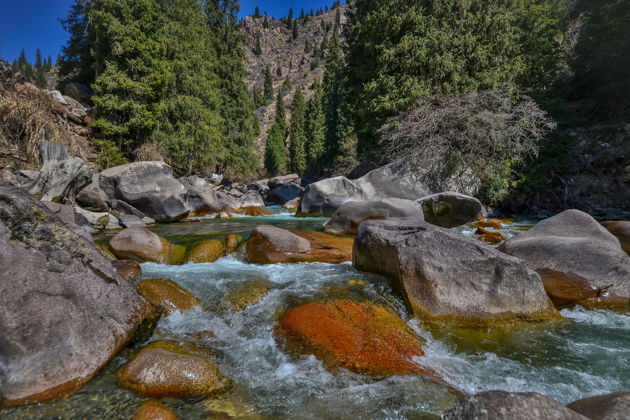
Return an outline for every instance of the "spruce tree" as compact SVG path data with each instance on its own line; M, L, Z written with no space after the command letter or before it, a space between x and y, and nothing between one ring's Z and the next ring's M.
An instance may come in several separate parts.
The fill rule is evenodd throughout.
M253 51L255 55L261 55L263 51L262 50L260 38L260 34L256 36L255 46Z
M257 19L261 17L260 9L258 5L257 7L256 5L254 15L253 17Z
M286 137L287 133L287 129L286 112L284 98L282 94L282 89L278 93L276 100L276 108L275 123L279 126L282 131L283 135L283 141Z
M36 60L34 72L34 84L39 88L43 89L47 87L46 72L44 62L42 56L41 51L38 47L36 50Z
M274 97L273 78L270 67L268 65L265 69L264 76L264 98L266 102L273 100Z
M297 22L298 21L294 20L292 30L292 39L295 40L298 38L299 34Z
M326 131L324 109L324 94L322 84L316 80L313 84L312 88L315 92L313 96L308 102L306 116L306 129L305 127L307 163L309 169L314 170L324 156L325 148L325 143Z
M95 43L93 28L89 27L90 18L89 13L90 9L94 6L99 8L108 7L102 4L95 5L95 0L73 0L70 10L66 18L61 21L62 26L69 34L68 40L62 48L62 59L56 61L59 68L59 88L70 82L77 82L88 86L94 82L96 77L92 49Z
M345 61L342 52L339 39L336 33L333 36L326 59L326 66L323 85L324 95L324 105L326 133L326 154L331 158L336 157L340 152L340 147L344 139L353 133L348 107L346 84Z
M307 162L306 149L305 127L306 107L301 85L296 90L291 108L291 120L289 129L290 143L290 167L291 171L300 174L305 171Z
M288 15L286 22L288 28L292 30L294 18L293 17L293 8L289 8Z
M268 133L265 149L264 161L266 170L270 176L277 176L286 173L287 169L287 165L286 150L284 140L284 132L280 126L276 123L274 123Z
M24 77L27 82L31 82L34 80L35 76L33 69L26 56L25 50L23 48L20 53L19 57L17 61L17 66L18 70Z

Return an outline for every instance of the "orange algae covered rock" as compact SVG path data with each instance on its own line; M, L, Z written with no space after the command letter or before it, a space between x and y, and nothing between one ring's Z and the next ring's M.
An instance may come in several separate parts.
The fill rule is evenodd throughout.
M331 300L329 301L318 301L303 305L290 310L281 318L279 331L291 340L299 342L304 352L314 354L331 366L339 366L358 373L380 376L411 374L434 375L415 362L412 358L424 355L422 341L397 314L386 308L367 302L358 302L350 300Z
M139 293L154 305L160 308L163 312L167 314L177 310L186 310L191 309L201 303L198 298L175 282L169 279L152 279L139 282L136 287Z
M176 420L178 419L177 415L173 412L171 408L165 404L159 402L154 400L150 400L142 403L138 405L134 414L133 420Z

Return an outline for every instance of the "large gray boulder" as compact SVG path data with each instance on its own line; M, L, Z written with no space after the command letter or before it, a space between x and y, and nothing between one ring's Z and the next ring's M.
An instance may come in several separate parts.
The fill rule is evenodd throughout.
M159 161L152 161L148 162L136 162L108 169L100 173L100 186L110 199L120 199L130 204L148 216L159 222L172 222L186 218L190 212L186 199L187 191L183 184L173 177L172 168L163 162Z
M393 286L402 294L411 312L422 319L429 319L467 324L482 324L520 319L525 320L542 319L559 316L546 294L540 277L520 260L500 252L476 240L447 229L437 227L417 219L370 220L361 224L356 234L353 251L353 266L359 270L383 275L391 281Z
M98 174L94 174L92 177L92 181L88 186L84 188L77 194L76 199L77 204L84 209L93 212L107 212L111 207L111 201L107 195L100 187Z
M445 228L452 228L464 225L473 222L482 216L483 206L479 200L473 197L463 194L455 192L444 192L435 194L416 200L422 205L424 213L425 220L430 223Z
M328 233L339 234L354 235L360 224L366 220L379 219L404 218L415 218L419 220L424 220L423 209L421 205L411 200L390 198L376 201L372 200L364 201L351 201L342 205L323 226L323 230Z
M269 203L282 205L289 201L293 200L302 196L304 189L296 184L290 184L286 185L281 185L274 188L266 194L266 201Z
M71 394L96 374L131 338L135 330L147 316L152 315L153 309L136 291L132 284L120 278L111 265L90 241L70 229L42 203L20 188L0 186L0 299L0 408L45 401Z
M630 418L630 392L618 392L616 393L591 397L579 400L572 403L566 407L585 416L593 420L626 420Z
M44 201L52 201L57 202L67 199L74 202L77 193L91 182L92 174L88 165L81 159L77 157L72 157L68 155L65 145L44 141L41 146L40 154L43 165L34 184L29 188L29 192L36 197Z
M588 420L588 418L568 408L556 401L537 393L513 393L502 391L486 391L466 398L442 416L443 420L529 420L537 419L542 420Z
M189 176L191 177L180 178L180 180L187 190L186 199L191 210L190 216L197 217L218 213L225 211L235 211L240 207L240 203L234 198L224 193L216 192L206 180L198 176Z
M88 240L88 241L93 242L92 233L95 231L91 225L89 220L83 215L76 211L74 207L53 202L42 202L51 212L55 214L66 227Z
M630 259L620 246L619 240L590 216L578 210L568 210L555 216L540 222L531 229L516 236L500 245L499 250L522 259L531 268L539 273L543 281L547 292L556 305L578 304L590 307L605 306L627 306L630 302Z
M347 202L352 201L360 201L365 200L365 196L362 190L355 185L354 182L344 177L334 177L313 183L306 186L297 214L298 216L327 217L332 216L337 209Z
M280 176L269 179L267 184L269 189L273 189L279 186L283 185L287 185L294 184L299 185L301 182L300 176L296 174L290 174L288 175Z
M245 193L239 198L239 202L240 208L255 207L261 207L265 206L264 200L261 194L256 191L250 190Z

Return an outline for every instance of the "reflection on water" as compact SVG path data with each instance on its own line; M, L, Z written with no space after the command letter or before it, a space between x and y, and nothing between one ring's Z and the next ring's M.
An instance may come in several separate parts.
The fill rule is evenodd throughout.
M261 266L246 263L231 255L211 264L190 264L179 266L143 264L143 278L171 278L202 299L202 308L185 312L176 312L160 321L153 338L192 341L212 351L223 372L234 380L234 386L227 394L204 401L165 400L184 419L208 418L212 410L229 412L234 418L327 419L365 418L370 419L414 419L435 418L456 401L456 395L446 387L416 376L372 378L344 371L330 373L316 357L289 354L273 330L279 315L288 308L318 298L347 298L370 301L393 308L406 320L404 304L381 277L355 271L350 264L332 265L323 263ZM565 403L587 396L630 389L630 317L628 313L618 313L602 310L592 311L576 308L561 311L566 320L501 328L465 329L422 324L416 320L407 321L426 341L426 354L418 362L433 369L456 388L466 393L495 389L539 392ZM134 352L130 349L120 355L96 378L69 399L39 406L2 411L2 418L76 419L129 418L140 399L116 385L114 373ZM229 233L245 234L258 224L273 224L291 229L318 229L325 219L299 219L280 215L260 218L242 217L229 220L204 220L200 222L156 226L153 230L166 237L180 239ZM235 313L226 310L225 299L234 288L248 282L260 282L270 290L257 304ZM529 225L511 225L504 233L511 235ZM463 228L463 234L472 234L472 228Z

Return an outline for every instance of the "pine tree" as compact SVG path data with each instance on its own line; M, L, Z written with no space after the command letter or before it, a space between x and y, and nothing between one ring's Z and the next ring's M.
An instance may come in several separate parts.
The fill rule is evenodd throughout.
M293 25L293 19L294 21L293 14L293 8L289 8L288 16L287 19L286 23L288 28L291 29L292 29Z
M282 131L283 135L283 142L286 137L287 133L287 129L286 112L284 98L282 94L282 89L278 93L276 100L276 108L275 123L279 126Z
M206 0L205 5L205 11L207 24L210 29L212 42L217 59L214 73L218 76L221 100L219 106L220 111L225 123L223 130L224 139L228 150L227 159L219 169L233 175L247 176L255 171L257 159L254 154L254 140L259 132L258 122L253 113L254 107L244 80L247 74L244 62L245 58L241 46L244 41L244 36L241 31L238 18L239 4L238 0Z
M261 17L260 9L257 5L255 8L254 16L253 17L257 19Z
M271 69L268 65L265 69L264 76L264 98L266 102L273 100L274 94L273 81L273 77L271 73Z
M39 88L43 89L47 87L46 72L44 63L42 57L41 51L38 47L36 50L36 59L34 75L34 84Z
M312 50L312 48L310 43L308 39L305 42L304 53L306 54L310 54Z
M302 7L300 14L299 19L305 19L305 15L306 17L304 9Z
M338 8L336 9L335 20L335 24L334 28L337 33L341 25L341 12L340 8Z
M269 19L266 13L265 14L263 20L263 25L262 23L263 28L268 29L270 26Z
M283 95L289 94L292 89L292 85L291 81L289 77L286 77L283 82L281 89Z
M255 46L253 51L255 55L261 55L263 51L262 50L260 38L260 34L256 36Z
M296 89L291 109L291 120L289 129L290 143L290 169L294 172L300 174L305 171L307 162L306 149L305 126L306 106L301 86Z
M256 108L258 108L264 105L265 105L265 101L263 97L262 93L259 87L255 85L254 84L252 91L252 99Z
M49 55L46 61L45 67L46 71L51 71L51 70L53 66L52 59L53 58Z
M293 21L292 34L292 39L295 40L297 39L299 35L297 21L295 20Z
M96 41L93 36L95 32L89 26L90 19L89 12L92 7L110 7L102 4L95 5L96 0L73 0L70 10L66 18L61 21L62 26L69 34L69 39L62 48L62 59L56 61L59 68L59 88L70 82L77 82L88 86L94 82L96 77L95 70L94 54L92 52L92 48Z
M35 78L35 74L33 69L26 56L25 50L23 48L20 53L19 57L17 61L17 66L18 70L24 77L27 82L32 82Z
M274 123L268 133L265 149L264 161L266 170L270 176L277 176L286 173L287 169L287 165L286 150L284 140L284 132L280 126L276 123Z
M321 59L324 59L326 55L326 49L327 51L329 41L327 35L324 35L318 53Z
M333 36L329 50L326 59L326 68L324 76L323 88L324 92L324 105L326 133L326 154L331 158L338 156L341 150L341 145L344 139L353 134L353 128L350 119L347 97L346 84L345 62L342 52L339 39L336 33Z
M313 96L308 102L306 116L306 129L305 127L307 163L309 169L313 169L319 164L324 155L325 149L326 126L325 125L324 105L323 103L324 97L323 86L317 79L313 84L312 88L315 92Z

